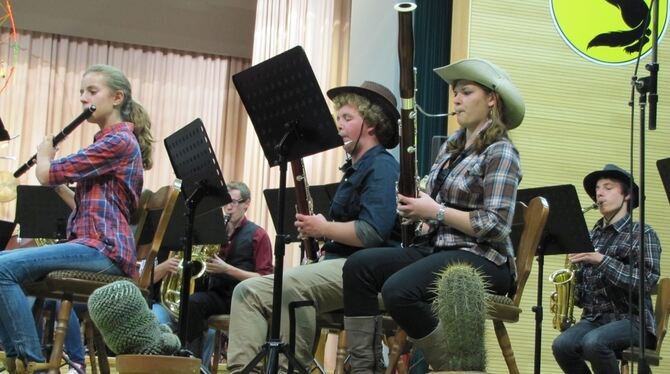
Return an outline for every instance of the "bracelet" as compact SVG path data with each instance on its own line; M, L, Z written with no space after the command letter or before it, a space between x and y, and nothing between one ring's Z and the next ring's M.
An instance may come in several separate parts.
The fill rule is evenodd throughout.
M446 207L442 206L441 206L436 214L436 219L439 223L443 223L445 217L446 211Z

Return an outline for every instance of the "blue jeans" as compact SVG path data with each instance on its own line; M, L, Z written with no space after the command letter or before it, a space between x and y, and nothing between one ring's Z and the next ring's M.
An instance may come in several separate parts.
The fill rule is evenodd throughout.
M116 264L104 255L93 248L72 242L41 247L0 251L0 339L8 357L16 357L28 361L41 362L45 361L28 300L21 287L22 283L36 281L52 271L59 270L80 270L98 272L117 275L123 274Z
M172 316L171 315L167 308L165 308L161 303L154 302L151 307L153 313L161 324L165 324L169 326L174 329L173 326Z
M592 321L581 319L580 321L559 335L552 344L552 351L557 362L563 371L570 374L591 374L586 362L590 362L593 373L598 374L619 373L619 363L615 353L630 347L631 336L633 337L634 345L638 346L639 332L639 325L633 322L631 330L631 323L628 319L604 323L599 319ZM652 335L647 333L646 345L650 346L654 340Z

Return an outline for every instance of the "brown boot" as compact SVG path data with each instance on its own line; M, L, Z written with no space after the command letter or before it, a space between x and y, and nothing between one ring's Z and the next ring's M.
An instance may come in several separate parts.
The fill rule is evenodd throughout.
M382 355L382 317L379 315L375 316L351 317L344 318L348 351L349 356L347 362L351 368L350 373L355 374L372 374L383 373L385 368Z

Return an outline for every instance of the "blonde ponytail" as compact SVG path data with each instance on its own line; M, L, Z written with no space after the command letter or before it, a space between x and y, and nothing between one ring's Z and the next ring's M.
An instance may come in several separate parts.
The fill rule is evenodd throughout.
M151 169L153 165L152 156L152 143L154 143L154 139L151 133L151 122L148 114L142 105L131 99L130 102L130 114L128 120L134 124L134 133L139 144L142 156L144 169L147 170Z

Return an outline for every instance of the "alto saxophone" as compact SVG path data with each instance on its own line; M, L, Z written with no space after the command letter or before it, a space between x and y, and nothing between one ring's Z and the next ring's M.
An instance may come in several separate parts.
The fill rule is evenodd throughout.
M549 276L549 280L554 284L555 290L550 297L550 310L554 315L552 323L553 327L561 332L566 330L575 323L574 312L575 301L576 265L570 262L567 255L566 255L564 268L555 271ZM595 203L583 209L581 213L585 213L593 209L598 208L599 204Z

